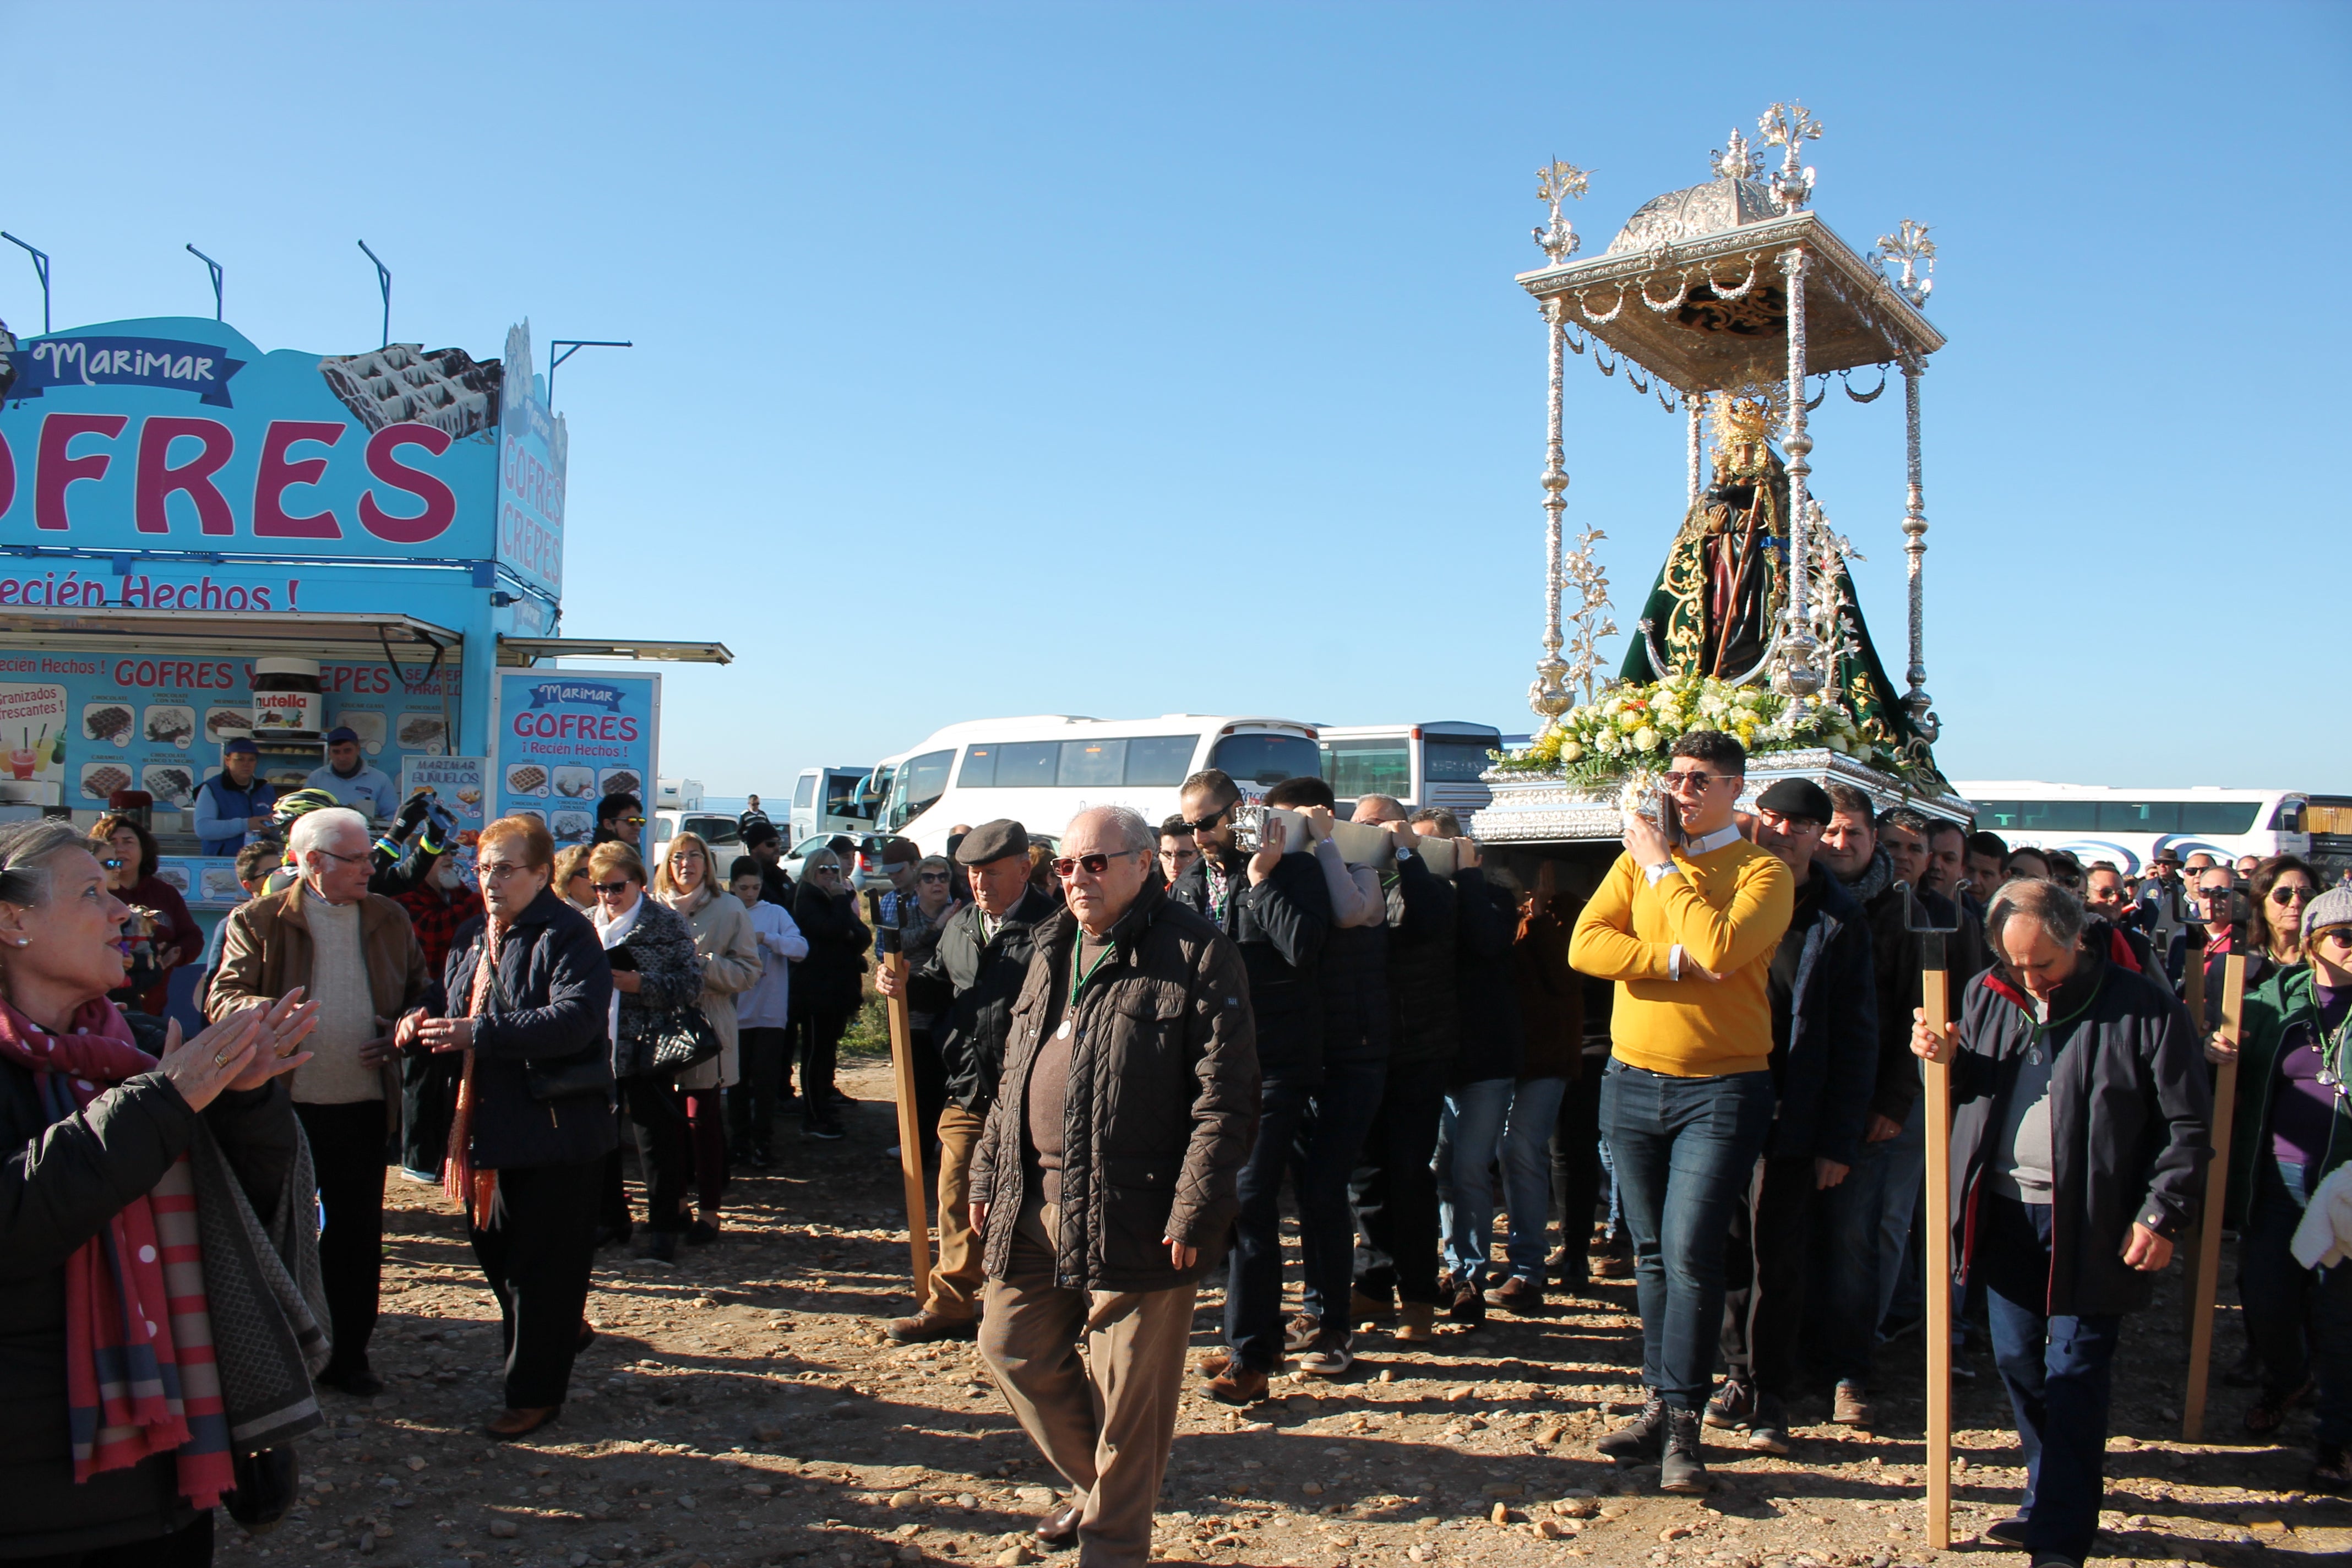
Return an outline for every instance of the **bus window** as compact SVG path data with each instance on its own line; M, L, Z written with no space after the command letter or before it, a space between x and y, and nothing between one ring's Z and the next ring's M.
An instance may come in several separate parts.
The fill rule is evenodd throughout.
M1493 738L1425 738L1423 745L1423 774L1427 783L1475 783L1488 767L1494 765L1488 752L1500 747L1499 733Z
M2291 799L2282 802L2273 813L2269 826L2272 830L2297 834L2305 832L2305 803Z
M2020 806L2018 802L1987 800L1975 802L1975 821L1979 829L2001 832L2015 828L2018 825Z
M1339 800L1352 800L1368 794L1382 794L1401 799L1411 798L1410 753L1403 737L1390 739L1344 740L1320 742L1321 775Z
M2100 802L2097 810L2097 826L2101 831L2168 834L2178 831L2180 807L2178 802L2156 801L2152 802Z
M951 749L915 756L898 766L890 788L888 808L882 826L893 832L917 817L945 793L955 753Z
M871 812L856 799L864 776L851 772L832 772L825 776L824 815L827 817L840 816L859 819L870 819Z
M793 808L804 810L813 805L815 797L817 776L814 772L800 777L796 784L793 802Z
M2252 830L2260 804L2255 802L2230 802L2193 801L2181 804L2181 831L2185 833L2219 836L2240 836Z
M2018 803L2018 819L2014 825L2019 830L2031 833L2095 832L2097 823L2097 804L2090 801L2026 801Z
M1301 736L1259 732L1228 735L1219 741L1212 755L1211 765L1225 772L1238 783L1264 788L1296 775L1321 776L1321 752L1317 742Z
M968 748L964 763L957 780L959 787L990 787L994 784L997 747L974 745Z
M1070 740L1060 743L1056 785L1063 788L1116 786L1123 780L1128 743L1124 739Z
M996 787L1054 787L1060 750L1058 742L1008 742L999 746L995 777Z
M1139 737L1127 742L1124 784L1129 786L1176 786L1189 775L1191 761L1198 743L1197 735Z

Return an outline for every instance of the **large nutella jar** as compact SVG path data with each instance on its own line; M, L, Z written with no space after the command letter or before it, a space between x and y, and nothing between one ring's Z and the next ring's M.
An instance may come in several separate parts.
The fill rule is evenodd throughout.
M252 667L252 730L257 740L275 736L316 740L320 731L323 708L318 660L281 656L257 659Z

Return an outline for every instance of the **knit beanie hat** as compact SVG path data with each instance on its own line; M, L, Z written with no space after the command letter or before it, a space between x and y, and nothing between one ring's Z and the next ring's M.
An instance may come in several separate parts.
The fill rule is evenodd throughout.
M2352 889L2339 885L2319 895L2306 905L2302 922L2302 933L2306 941L2316 931L2337 926L2352 925Z

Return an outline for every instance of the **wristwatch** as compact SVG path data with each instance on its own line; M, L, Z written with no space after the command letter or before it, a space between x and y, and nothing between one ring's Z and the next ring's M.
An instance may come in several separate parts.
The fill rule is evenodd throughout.
M1407 861L1414 858L1414 851L1407 847L1400 847L1395 850L1395 859L1400 862Z

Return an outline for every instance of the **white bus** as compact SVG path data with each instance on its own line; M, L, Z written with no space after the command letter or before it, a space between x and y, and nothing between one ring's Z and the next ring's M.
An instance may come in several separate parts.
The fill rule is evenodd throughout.
M1253 795L1292 775L1320 773L1322 761L1314 726L1283 719L1172 714L1152 719L1113 721L1055 714L977 721L947 726L908 752L877 765L859 794L879 806L873 825L877 831L912 838L926 854L944 853L951 827L1004 818L1018 820L1034 835L1058 839L1074 814L1091 805L1131 806L1155 826L1178 811L1179 787L1190 773L1211 766L1222 769Z
M1492 790L1479 779L1503 742L1497 728L1462 721L1433 721L1418 724L1318 727L1323 776L1339 800L1339 816L1348 816L1354 801L1367 793L1391 795L1411 809L1430 806L1452 808L1466 827L1470 814L1491 804Z
M2183 858L2201 850L2229 861L2246 856L2309 855L2314 847L2306 816L2308 792L2207 787L2147 790L2026 781L1955 781L1954 789L1975 805L1977 827L1996 833L2011 845L2068 850L2087 865L2096 860L2110 860L2127 874L2140 871L2164 847L2175 848Z
M856 834L873 829L873 810L859 805L856 795L871 771L866 767L832 766L804 769L797 776L790 805L788 824L779 825L786 834L788 847L817 835L842 832Z

